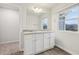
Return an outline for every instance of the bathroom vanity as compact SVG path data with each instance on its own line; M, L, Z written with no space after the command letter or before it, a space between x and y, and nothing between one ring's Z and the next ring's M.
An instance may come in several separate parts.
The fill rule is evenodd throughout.
M47 31L35 31L31 32L24 32L24 54L26 55L30 55L37 54L49 49L53 48L55 44L55 34L51 32Z

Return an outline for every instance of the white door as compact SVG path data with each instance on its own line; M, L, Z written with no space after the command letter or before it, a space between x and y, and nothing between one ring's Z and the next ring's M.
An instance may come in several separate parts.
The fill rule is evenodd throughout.
M34 48L35 50L35 44L33 43L35 43L33 39L34 39L33 35L24 35L24 54L34 54L35 52Z
M55 44L55 34L54 33L50 33L50 48L53 48Z
M36 47L35 50L36 48L36 53L38 53L42 51L43 49L43 34L42 33L40 34L36 34Z
M50 45L49 39L50 41L50 37L49 33L44 33L44 50L49 49L49 43Z

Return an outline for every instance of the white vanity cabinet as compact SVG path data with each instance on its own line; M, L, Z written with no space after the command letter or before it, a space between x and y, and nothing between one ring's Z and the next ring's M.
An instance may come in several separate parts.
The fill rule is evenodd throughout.
M42 51L43 49L43 34L40 33L35 35L37 37L35 38L36 40L35 44L36 42L36 48L35 49L36 53L38 53Z
M49 49L50 45L50 34L48 33L44 33L44 50L45 50Z
M50 42L49 40L50 44L50 48L53 48L55 44L55 33L50 33Z
M27 34L29 35L24 35L24 54L29 55L30 54L34 54L35 52L35 44L34 35L32 34L33 35Z
M27 55L31 54L29 55L33 54L37 54L46 50L53 48L55 44L54 42L55 38L55 34L50 32L41 32L37 33L38 32L29 34L28 33L24 34L24 54Z

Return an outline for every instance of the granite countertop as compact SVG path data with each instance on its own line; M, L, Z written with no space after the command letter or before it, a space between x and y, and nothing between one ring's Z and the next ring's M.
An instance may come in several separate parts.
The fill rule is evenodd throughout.
M52 31L23 31L24 35L28 34L32 34L41 33L47 33Z

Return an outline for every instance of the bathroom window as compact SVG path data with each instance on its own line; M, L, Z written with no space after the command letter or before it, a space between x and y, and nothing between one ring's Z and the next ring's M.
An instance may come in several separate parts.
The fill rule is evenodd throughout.
M64 14L60 14L59 17L59 30L64 30L65 22L65 18Z
M65 23L66 30L73 31L78 31L78 23L77 19L68 19L70 20L66 20Z
M78 26L79 14L79 6L75 6L71 8L66 11L66 13L59 14L59 30L74 31L78 31Z
M47 30L48 28L48 18L44 18L42 21L42 24L41 25L43 30Z

